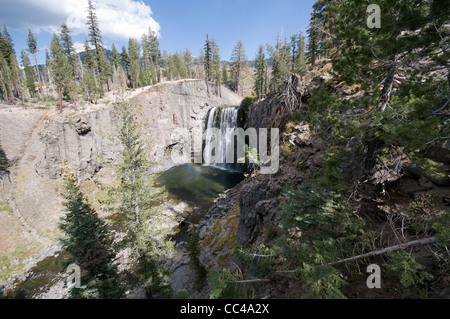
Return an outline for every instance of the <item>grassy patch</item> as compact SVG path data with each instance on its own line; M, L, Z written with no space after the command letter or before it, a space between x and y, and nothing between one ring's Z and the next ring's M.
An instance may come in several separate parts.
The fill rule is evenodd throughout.
M9 204L8 201L4 200L1 200L0 203L0 211L4 211L12 213L12 209Z

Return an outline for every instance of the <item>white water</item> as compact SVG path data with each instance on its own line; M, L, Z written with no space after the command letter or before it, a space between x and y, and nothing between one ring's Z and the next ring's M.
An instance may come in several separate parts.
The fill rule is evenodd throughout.
M227 146L232 144L234 136L234 129L238 127L238 107L216 107L211 109L209 113L206 125L206 132L204 152L204 163L213 166L225 169L233 169L235 165L234 163L227 163L226 158ZM219 137L217 133L221 132Z

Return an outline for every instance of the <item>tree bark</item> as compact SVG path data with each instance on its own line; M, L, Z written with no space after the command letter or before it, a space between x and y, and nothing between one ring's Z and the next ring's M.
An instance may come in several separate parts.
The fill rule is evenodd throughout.
M62 113L63 112L62 99L61 87L61 83L59 81L58 83L58 91L59 101L60 113Z
M376 256L403 249L409 248L414 246L423 245L427 245L432 244L437 242L436 238L435 237L431 237L431 238L416 240L406 243L388 247L383 249L356 256L340 260L336 262L331 263L327 264L332 266L348 262L357 260Z

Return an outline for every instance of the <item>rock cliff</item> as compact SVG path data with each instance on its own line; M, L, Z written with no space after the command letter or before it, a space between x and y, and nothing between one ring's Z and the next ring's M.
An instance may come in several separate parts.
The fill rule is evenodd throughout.
M113 111L114 95L110 93L96 105L86 105L77 109L67 108L60 114L56 108L21 107L5 105L0 107L0 142L9 161L10 180L3 178L0 187L0 284L8 281L11 283L15 275L24 273L38 261L56 250L54 246L58 234L57 224L63 213L61 203L61 166L66 159L78 174L84 190L94 203L102 193L96 186L96 182L111 183L114 173L110 165L119 161L120 147L113 137L118 123ZM201 134L205 118L209 109L215 106L226 105L239 105L241 98L226 88L222 88L220 97L210 93L204 81L198 80L182 80L163 83L134 91L124 97L132 103L140 105L140 118L145 133L151 136L149 144L155 156L174 143L171 139L171 132L177 128L182 128L194 134ZM170 167L171 163L166 161L164 168Z

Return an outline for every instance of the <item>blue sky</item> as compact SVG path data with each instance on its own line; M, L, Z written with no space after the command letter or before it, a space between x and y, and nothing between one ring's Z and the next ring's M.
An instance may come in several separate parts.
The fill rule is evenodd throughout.
M199 55L203 47L207 32L218 43L222 60L229 60L235 45L240 39L243 43L249 59L254 59L258 46L276 42L277 33L282 31L287 37L300 31L306 33L314 0L147 0L143 1L129 0L93 0L106 47L110 48L113 42L120 51L130 36L138 38L151 27L160 34L160 49L173 53L189 48L193 55ZM28 28L31 28L38 41L38 63L45 63L44 49L49 47L52 32L57 32L62 22L66 22L73 32L72 36L77 49L81 49L87 33L85 23L87 0L0 0L4 9L0 13L0 24L5 24L13 39L16 52L19 56L21 49L27 49L26 43Z

